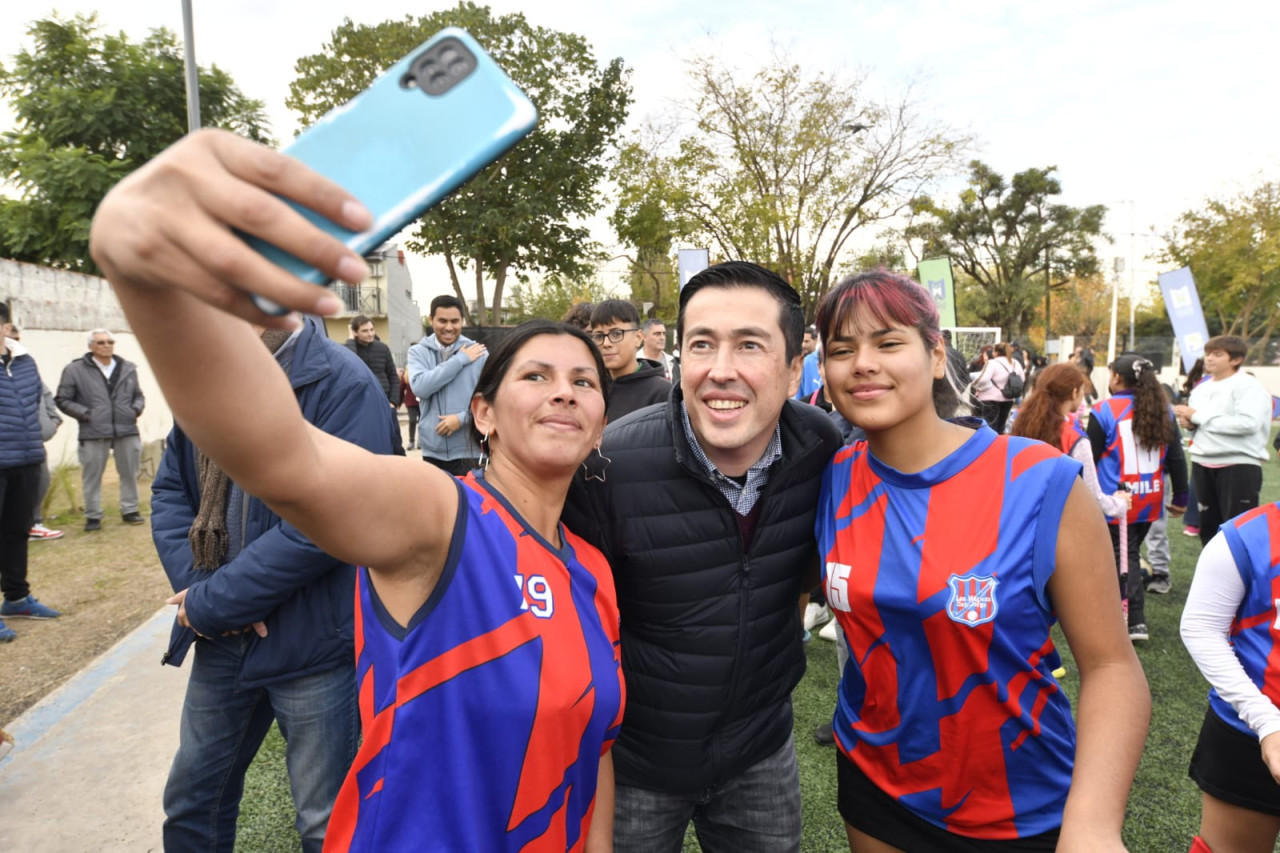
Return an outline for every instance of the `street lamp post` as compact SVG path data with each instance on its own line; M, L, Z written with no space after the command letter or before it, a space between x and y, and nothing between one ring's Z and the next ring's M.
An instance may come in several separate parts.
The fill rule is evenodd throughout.
M198 69L196 64L194 46L194 30L191 0L182 0L184 31L184 59L187 103L188 127L190 133L201 128L199 91L198 90Z

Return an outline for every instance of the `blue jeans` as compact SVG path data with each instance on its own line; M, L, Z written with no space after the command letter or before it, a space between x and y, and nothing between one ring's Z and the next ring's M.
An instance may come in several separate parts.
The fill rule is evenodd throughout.
M801 802L798 769L793 739L789 738L782 748L722 785L692 794L673 794L620 785L616 789L614 836L614 853L680 853L688 823L692 819L703 853L799 853L801 836Z
M197 642L181 720L180 743L164 792L164 850L169 851L233 851L244 775L275 719L287 744L286 758L298 829L304 851L320 853L331 808L357 750L359 729L354 664L253 689L236 689L235 682L249 639L244 635Z

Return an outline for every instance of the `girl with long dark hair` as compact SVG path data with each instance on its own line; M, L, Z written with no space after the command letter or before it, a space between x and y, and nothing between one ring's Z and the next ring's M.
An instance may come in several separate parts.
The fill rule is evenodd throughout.
M817 525L825 592L849 645L834 721L839 783L838 802L853 853L911 850L982 851L1120 851L1124 806L1144 739L1150 698L1140 667L1119 620L1096 617L1114 604L1113 575L1104 522L1079 476L1081 464L1036 441L999 435L980 421L946 419L962 402L948 375L936 307L925 290L908 278L880 270L845 279L826 296L817 310L827 390L834 407L867 436L836 453L824 475ZM1059 662L1049 628L1059 619L1080 670L1078 737L1069 702L1052 675Z
M1082 464L1084 481L1107 517L1115 517L1129 507L1129 496L1124 490L1106 494L1099 485L1091 445L1076 413L1084 399L1088 379L1078 367L1068 362L1046 366L1038 372L1035 390L1023 401L1018 418L1011 429L1011 434L1039 440L1057 448Z
M1103 491L1129 490L1133 498L1125 520L1128 567L1124 574L1128 603L1129 634L1132 640L1147 640L1149 635L1145 619L1145 587L1140 568L1140 547L1153 521L1159 519L1167 508L1171 516L1181 516L1187 501L1187 469L1178 427L1152 362L1136 354L1121 354L1110 367L1109 399L1094 404L1087 431L1097 463L1098 478ZM1113 548L1119 568L1121 526L1118 518L1108 520ZM1167 472L1172 484L1172 498L1165 494L1164 478Z

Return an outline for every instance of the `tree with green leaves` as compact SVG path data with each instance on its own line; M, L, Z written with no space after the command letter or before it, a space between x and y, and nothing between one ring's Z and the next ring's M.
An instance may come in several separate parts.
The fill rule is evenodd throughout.
M1050 288L1064 287L1074 276L1087 277L1099 272L1094 242L1101 235L1106 206L1072 207L1052 201L1063 191L1054 166L1026 169L1008 181L984 163L971 160L968 184L953 207L923 195L913 203L913 221L905 230L905 237L922 245L921 257L946 256L981 288L981 297L970 303L980 325L1000 327L1009 337L1025 337L1045 296L1047 265Z
M442 28L455 25L469 31L534 102L539 112L538 128L515 148L420 219L407 245L415 251L444 257L455 293L465 303L460 271L470 270L474 278L477 310L470 320L482 326L500 317L506 280L512 273L522 282L533 272L576 279L586 274L600 255L583 221L602 206L598 186L607 169L606 159L625 120L631 99L628 72L620 58L600 67L584 37L531 25L520 12L495 17L488 7L462 1L455 8L368 26L345 20L321 51L297 61L298 79L291 84L287 103L308 125L362 91L378 74ZM494 281L492 307L486 304L485 280Z
M26 32L35 45L18 53L8 65L0 65L0 91L12 107L16 127L0 136L0 175L17 193L17 197L0 199L0 256L84 272L97 272L88 250L89 223L100 200L114 184L187 133L183 49L172 32L156 28L140 43L132 43L125 34L103 35L93 15L64 20L56 17L35 21ZM206 126L222 127L261 142L270 142L262 102L245 97L227 74L215 66L198 74L202 121Z
M1264 351L1280 320L1280 220L1280 182L1266 182L1252 190L1224 199L1208 199L1201 208L1183 213L1174 229L1166 235L1161 261L1191 268L1209 324L1220 328L1223 334L1237 335L1251 342L1254 357Z
M620 189L618 208L611 219L621 241L640 250L658 250L665 241L680 239L709 246L714 257L750 260L775 269L799 290L809 317L826 291L854 233L897 216L925 186L956 165L956 158L970 144L967 137L939 123L922 119L910 88L897 99L882 100L866 95L862 80L805 71L802 66L781 56L745 77L710 58L690 60L691 93L681 112L693 118L664 132L646 128L622 150L614 177Z
M581 302L598 303L610 297L602 284L594 277L572 280L555 273L539 281L526 281L518 283L514 289L512 319L516 323L535 318L560 321L572 306Z

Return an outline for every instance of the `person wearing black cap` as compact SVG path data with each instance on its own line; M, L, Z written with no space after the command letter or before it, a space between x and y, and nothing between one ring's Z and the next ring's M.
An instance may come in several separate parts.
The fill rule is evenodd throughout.
M1125 517L1128 561L1126 582L1130 639L1139 642L1150 638L1145 621L1145 590L1140 567L1140 547L1153 521L1161 518L1166 508L1172 516L1181 516L1187 501L1187 472L1178 426L1158 380L1154 363L1138 354L1130 353L1120 355L1110 366L1109 390L1111 397L1094 405L1087 430L1097 464L1099 484L1105 495L1124 489L1131 493L1131 504ZM1119 518L1107 520L1119 566L1121 526ZM1172 483L1172 500L1164 492L1164 478L1167 471Z

